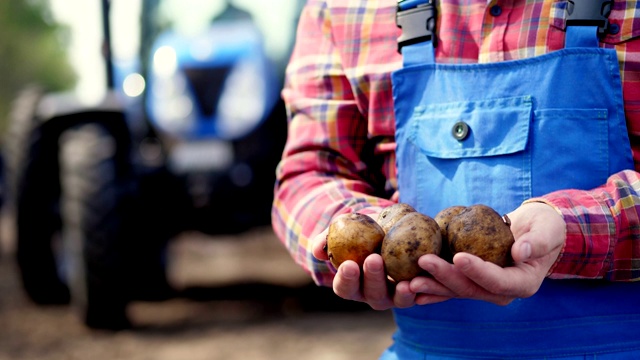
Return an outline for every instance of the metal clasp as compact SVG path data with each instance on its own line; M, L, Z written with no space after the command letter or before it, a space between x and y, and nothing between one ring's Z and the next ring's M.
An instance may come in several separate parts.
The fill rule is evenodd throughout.
M613 0L568 0L567 9L567 15L566 26L598 26L598 36L601 37L605 35L609 30L609 22L608 18L610 14L613 3Z
M400 52L402 47L408 45L432 40L435 47L436 43L435 31L436 25L436 11L434 3L428 2L409 9L402 9L398 6L396 14L396 25L402 29L402 33L398 40L398 52Z

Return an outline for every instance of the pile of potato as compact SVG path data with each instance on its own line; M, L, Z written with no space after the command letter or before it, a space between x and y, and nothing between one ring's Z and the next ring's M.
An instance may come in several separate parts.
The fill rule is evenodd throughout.
M469 206L452 206L441 211L433 218L416 211L411 205L398 203L384 209L375 220L366 215L358 213L343 214L335 218L330 225L327 237L327 253L331 262L337 268L345 260L352 260L362 266L365 258L372 253L379 253L383 259L387 275L395 281L409 280L420 275L428 275L418 265L418 259L424 254L435 254L450 262L457 252L468 252L502 267L509 266L512 261L510 253L514 240L509 224L493 208L481 204Z

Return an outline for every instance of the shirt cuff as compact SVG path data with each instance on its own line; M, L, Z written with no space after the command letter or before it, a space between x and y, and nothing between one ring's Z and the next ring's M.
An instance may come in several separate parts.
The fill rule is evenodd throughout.
M593 194L574 190L566 190L551 193L542 197L530 199L526 202L541 202L552 206L564 219L566 226L565 242L558 257L546 276L555 279L595 279L602 278L606 272L605 267L612 253L612 238L611 225L608 221L612 214L607 213Z

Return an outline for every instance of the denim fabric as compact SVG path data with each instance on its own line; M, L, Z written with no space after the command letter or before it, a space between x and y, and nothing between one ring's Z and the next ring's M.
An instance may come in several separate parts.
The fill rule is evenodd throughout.
M400 200L431 216L451 205L487 204L503 214L512 211L528 198L567 188L589 189L603 184L610 174L633 167L624 114L617 56L614 50L597 48L594 27L568 31L567 48L529 59L493 63L453 65L432 63L430 56L416 55L416 51L403 51L405 67L392 74L395 107L398 177ZM536 295L527 299L519 299L504 307L471 300L450 300L439 304L394 310L398 326L394 345L383 355L382 359L525 358L594 358L627 359L640 358L640 284L546 280ZM421 50L434 48L420 44Z

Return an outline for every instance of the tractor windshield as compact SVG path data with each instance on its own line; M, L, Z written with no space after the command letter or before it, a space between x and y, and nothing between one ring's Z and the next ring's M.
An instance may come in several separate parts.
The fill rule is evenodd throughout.
M272 0L266 1L240 0L166 0L159 5L159 16L162 22L167 26L173 27L176 31L188 34L196 34L205 31L212 22L226 20L253 20L263 34L267 53L276 61L285 61L288 56L295 31L296 19L300 10L301 0Z
M116 88L131 102L143 99L149 119L160 131L184 138L218 137L230 139L243 136L266 116L279 96L285 68L292 47L298 16L304 0L276 0L264 1L240 0L111 0L111 40Z

